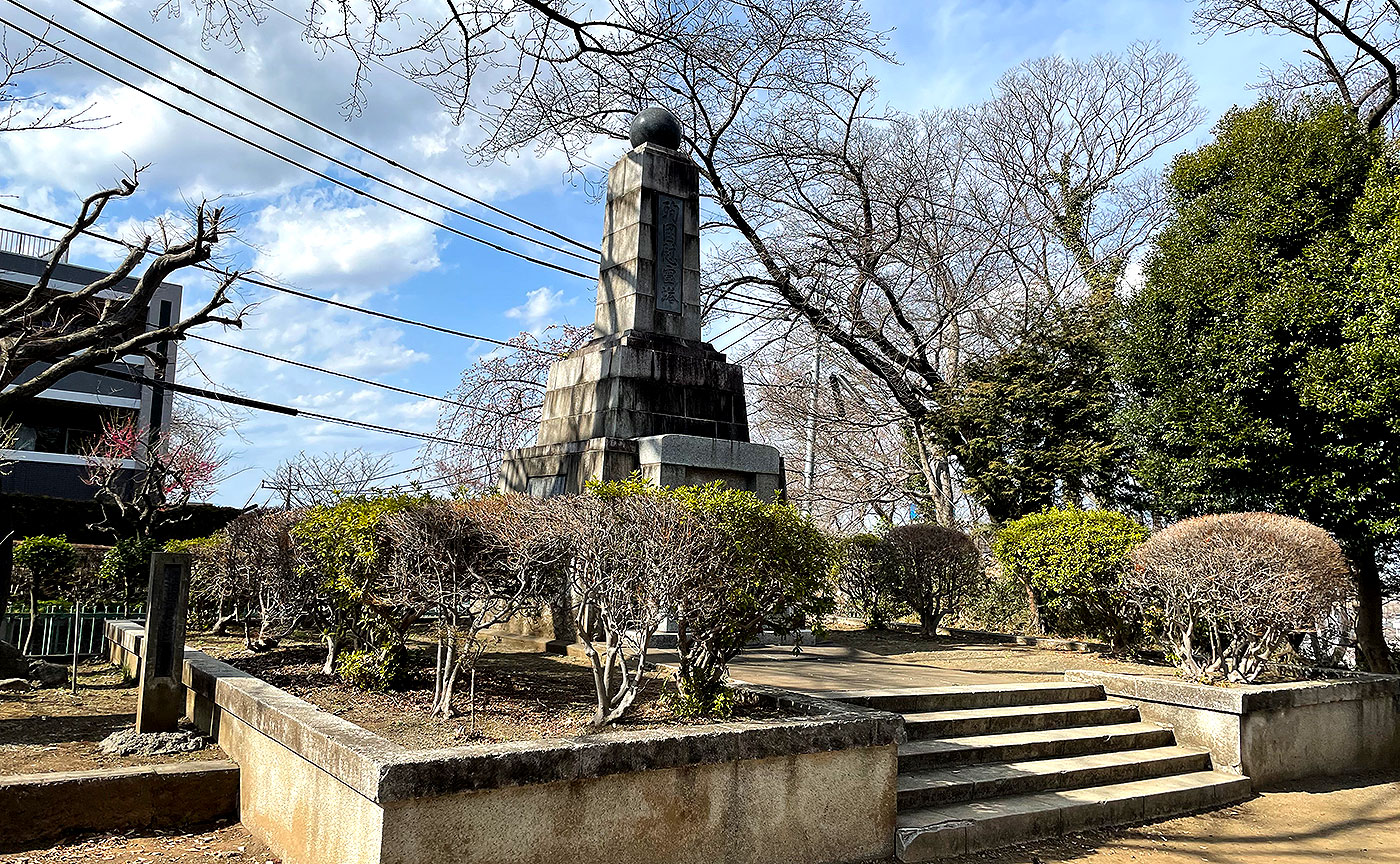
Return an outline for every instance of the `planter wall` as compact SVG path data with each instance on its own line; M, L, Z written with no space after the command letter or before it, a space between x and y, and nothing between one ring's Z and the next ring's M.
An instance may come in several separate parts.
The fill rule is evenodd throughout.
M1210 749L1216 768L1249 776L1258 790L1293 780L1400 768L1400 676L1367 676L1343 681L1290 683L1271 685L1212 686L1172 678L1088 671L1066 672L1067 680L1102 685L1109 696L1135 703L1145 721L1173 725L1179 743Z
M240 813L244 824L290 864L416 864L426 861L495 864L581 860L642 864L727 861L757 864L818 864L885 857L893 853L898 743L903 733L899 716L758 688L759 695L807 715L787 719L431 750L408 750L197 651L187 650L184 669L190 715L241 768ZM114 622L108 628L112 660L130 669L139 648L140 625Z

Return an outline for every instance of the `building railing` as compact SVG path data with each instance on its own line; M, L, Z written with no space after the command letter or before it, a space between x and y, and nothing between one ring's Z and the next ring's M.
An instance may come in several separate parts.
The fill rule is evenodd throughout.
M45 603L35 621L36 637L29 656L71 656L73 652L73 639L76 631L78 654L83 657L101 654L105 651L105 621L116 619L145 620L143 604L85 604L80 607L76 620L71 608L64 610ZM12 605L0 626L0 640L22 648L30 628L28 608Z
M0 251L40 258L49 258L58 247L59 241L53 238L28 233L12 229L0 228ZM65 250L61 260L65 264L68 260L68 254L69 250Z

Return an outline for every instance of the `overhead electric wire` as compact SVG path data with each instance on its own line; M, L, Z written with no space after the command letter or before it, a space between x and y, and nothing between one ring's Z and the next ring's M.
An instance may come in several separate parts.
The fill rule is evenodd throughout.
M140 375L97 367L89 371L97 375L165 389L172 392L257 410L289 416L304 417L351 427L451 445L495 450L495 446L451 439L433 434L408 430L355 420L232 394L223 393L173 382L161 381Z
M266 359L384 389L413 397L432 400L459 407L477 410L490 410L480 406L474 406L444 397L423 393L317 366L288 358L266 353L247 347L224 342L192 333L185 333L187 337L229 349L246 353Z
M557 355L558 353L534 346L514 344L506 341L415 320L331 299L242 274L238 274L236 280L274 291L375 317L458 337L492 344L514 350ZM0 209L56 227L66 229L72 228L70 224L1 202ZM83 229L83 234L105 242L129 248L131 244L118 238L90 229ZM203 264L193 265L196 269L222 276L229 275L213 267Z
M106 77L206 126L283 162L363 197L456 235L520 259L570 275L592 281L594 276L517 251L461 230L339 179L239 134L147 90L83 58L69 50L0 16L0 23ZM259 123L222 107L165 78L50 19L44 19L15 0L6 1L39 18L158 80L210 104L252 125L306 150L371 179L377 178L335 157L331 157ZM444 206L409 190L378 179L382 183L439 207ZM571 251L555 249L579 258Z
M514 221L596 254L597 249L563 234L528 220L452 187L338 133L262 95L181 53L83 0L72 0L78 5L160 50L190 65L270 107L341 142L430 184ZM488 222L482 222L495 228L500 227Z

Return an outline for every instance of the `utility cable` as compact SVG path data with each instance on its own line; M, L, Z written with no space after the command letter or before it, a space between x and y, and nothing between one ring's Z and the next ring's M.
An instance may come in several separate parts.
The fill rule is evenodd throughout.
M438 443L495 450L495 446L451 439L427 433L408 430L340 417L236 395L223 393L173 382L159 381L139 375L99 367L88 371L100 376L118 379L153 387L157 386L169 391L204 399L287 416L304 417L366 430L386 433Z
M506 341L415 320L372 309L353 305L245 275L239 274L236 280L274 291L375 317L458 337L492 344L510 349L558 356L556 352L534 346L514 344ZM0 210L11 212L65 230L71 228L70 224L7 204L0 200ZM118 238L90 229L84 229L82 233L102 241L129 249L132 245ZM228 276L224 272L205 264L197 264L193 268L221 276Z
M271 100L166 45L83 0L72 0L78 5L160 50L284 114L341 142L430 184L516 222L564 241L596 255L597 249L563 234L530 221L452 187L365 146ZM482 222L496 228L500 227L488 222Z
M56 43L0 17L0 23L5 25L117 83L136 91L185 116L276 159L353 193L368 198L394 210L456 235L520 259L570 275L592 281L597 277L522 253L446 224L318 170L222 126L147 90L77 55ZM207 102L205 98L117 54L50 19L42 19L56 27L179 90ZM372 179L372 175L333 157L329 157L253 120L239 117L245 121L293 144ZM443 205L410 191L384 183L439 207ZM13 0L6 0L23 9L27 8ZM231 116L241 116L230 111Z

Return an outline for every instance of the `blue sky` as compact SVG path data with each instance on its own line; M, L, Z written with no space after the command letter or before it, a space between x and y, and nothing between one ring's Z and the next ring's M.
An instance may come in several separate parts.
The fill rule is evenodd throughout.
M150 164L140 196L108 211L103 229L130 235L141 221L182 210L187 200L216 195L239 216L238 238L227 247L235 263L304 290L461 330L502 338L558 321L591 322L593 284L501 255L298 172L74 64L21 81L21 88L62 106L94 103L109 129L0 134L0 193L13 196L19 206L65 220L73 217L79 198L115 178L131 160ZM1085 56L1146 38L1182 55L1195 75L1209 119L1179 149L1200 144L1215 119L1232 105L1252 103L1261 68L1294 57L1296 44L1260 35L1203 39L1190 31L1191 4L1181 0L1126 2L905 2L878 0L867 4L876 26L887 30L900 64L876 69L884 100L906 112L978 101L1008 66L1049 53ZM508 164L471 164L460 152L479 132L471 123L453 127L427 92L379 69L364 115L346 124L338 113L352 74L344 54L320 58L301 41L297 26L275 15L262 27L245 31L243 52L201 43L194 17L151 20L149 1L106 0L100 8L272 99L447 183L581 240L595 242L601 231L601 207L556 154L529 154ZM444 394L486 346L251 289L243 297L258 304L241 332L202 331L219 339L415 390ZM193 341L180 380L203 385L202 376L249 396L391 426L432 432L438 406ZM320 452L357 447L394 454L395 469L413 464L415 441L305 420L252 412L230 440L233 473L215 496L219 503L244 504L265 474L297 451ZM206 79L65 0L35 0L27 4L175 79L357 163L343 148ZM111 264L114 252L93 241L77 251L77 262ZM186 272L187 307L208 291L199 277ZM115 70L119 65L69 38L66 46ZM45 233L23 218L0 213L0 226ZM0 16L30 28L34 19L1 2ZM609 165L621 148L609 143L591 155ZM169 87L154 85L175 102L196 105ZM293 0L274 0L282 8L299 14ZM143 82L145 76L122 68L124 77ZM463 231L485 233L454 217Z

